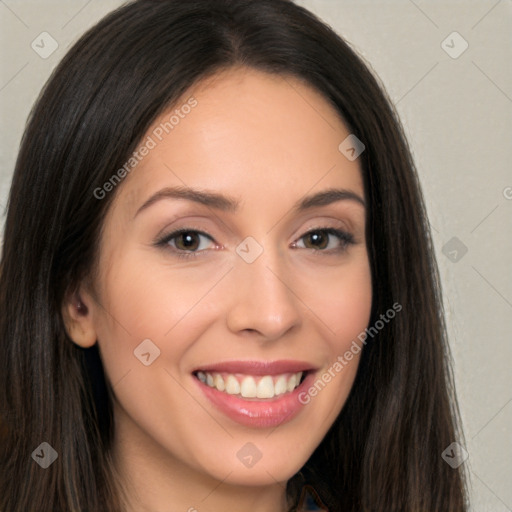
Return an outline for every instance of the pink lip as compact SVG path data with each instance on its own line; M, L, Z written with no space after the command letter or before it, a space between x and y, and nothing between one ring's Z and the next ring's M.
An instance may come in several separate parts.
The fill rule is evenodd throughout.
M193 378L201 390L214 406L218 408L221 412L234 421L242 425L254 428L269 428L278 426L292 420L304 406L299 400L299 394L310 387L315 377L315 372L309 371L304 380L295 390L271 399L245 399L219 391L203 383L198 378ZM246 362L232 362L209 366L200 368L202 371L236 373L255 375L271 375L306 371L312 367L303 363L288 361L279 361L274 363Z
M277 375L287 373L297 373L301 371L305 372L316 369L311 364L303 361L283 360L270 362L266 361L227 361L195 368L194 372L201 371L205 372L230 373L234 374L238 373L258 376L273 375Z

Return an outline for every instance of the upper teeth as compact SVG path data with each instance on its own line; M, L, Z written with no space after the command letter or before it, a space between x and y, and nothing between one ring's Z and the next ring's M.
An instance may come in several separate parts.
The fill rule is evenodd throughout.
M269 375L261 377L247 375L245 376L241 375L213 373L199 371L197 374L198 379L209 386L232 395L240 394L243 398L271 398L294 390L300 383L302 376L302 372L272 376Z

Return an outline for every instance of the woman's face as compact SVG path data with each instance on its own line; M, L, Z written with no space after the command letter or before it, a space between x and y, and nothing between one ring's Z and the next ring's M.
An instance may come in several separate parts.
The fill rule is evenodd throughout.
M288 480L306 462L342 409L355 378L360 352L349 361L343 356L369 321L372 293L365 234L364 192L358 160L349 160L337 148L350 134L331 106L316 92L295 79L244 69L233 69L198 87L153 124L141 143L150 149L119 186L105 222L100 245L99 270L94 296L81 291L89 312L86 316L98 342L104 366L114 392L117 450L126 458L138 458L141 467L156 464L241 485L264 485ZM191 108L181 108L192 94L196 101ZM168 122L174 112L180 120Z

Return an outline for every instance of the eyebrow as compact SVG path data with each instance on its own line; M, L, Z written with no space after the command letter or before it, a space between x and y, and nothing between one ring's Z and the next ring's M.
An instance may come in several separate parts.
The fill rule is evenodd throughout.
M158 191L147 199L137 211L134 218L142 211L161 200L168 199L182 199L198 203L219 210L233 213L239 210L240 202L238 199L215 192L196 189L188 187L167 187ZM350 190L335 188L331 188L300 199L292 206L292 211L300 212L317 207L325 206L338 201L345 200L355 201L365 207L365 202L358 194Z

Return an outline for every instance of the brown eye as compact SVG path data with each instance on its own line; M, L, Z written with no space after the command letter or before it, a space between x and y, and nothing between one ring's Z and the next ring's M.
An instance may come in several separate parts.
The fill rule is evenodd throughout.
M349 245L354 244L354 238L352 234L335 228L325 228L312 230L303 235L299 240L299 243L295 243L294 246L296 247L315 250L327 254L343 251L347 249Z
M183 232L179 234L179 235L175 237L175 245L177 249L182 250L193 250L191 251L197 250L200 243L199 237L197 232L188 231L190 232Z
M323 231L315 231L311 232L304 236L305 244L306 248L321 249L325 249L329 242L329 237L327 233ZM308 245L311 244L311 246Z
M206 233L191 229L182 229L164 236L155 242L156 246L168 249L178 256L195 256L200 254L205 250L211 248L211 243L213 242L213 238Z

